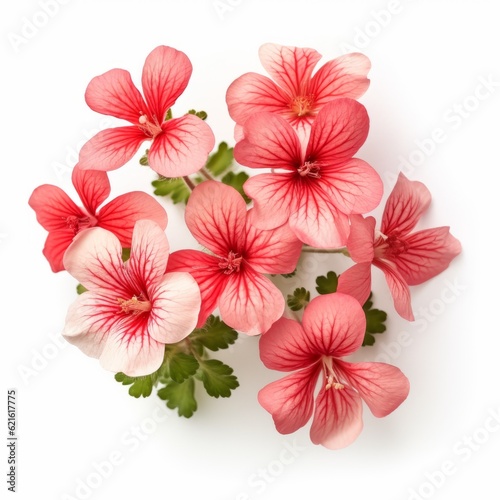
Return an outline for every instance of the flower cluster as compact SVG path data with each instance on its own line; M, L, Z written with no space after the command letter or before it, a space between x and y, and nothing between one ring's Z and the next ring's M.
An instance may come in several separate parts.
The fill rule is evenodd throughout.
M197 408L194 392L195 381L200 381L210 396L227 398L239 384L231 368L208 354L233 344L239 333L259 337L260 359L268 369L291 373L261 389L257 400L272 416L279 433L295 432L312 418L311 442L333 449L349 445L362 431L362 401L376 417L384 417L396 409L409 394L409 381L397 367L384 363L348 361L366 343L367 335L385 330L385 313L378 311L380 325L370 326L372 267L383 270L398 315L412 322L410 287L423 283L445 270L462 249L447 227L414 230L431 199L426 186L401 174L387 199L380 225L372 214L383 198L383 182L374 167L356 155L368 136L370 117L358 99L368 90L370 62L364 54L351 53L327 62L315 71L321 56L316 50L267 43L258 52L268 76L247 72L229 85L226 95L228 111L235 123L235 149L223 143L214 151L215 138L204 113L193 110L174 118L172 107L188 84L193 69L187 55L166 45L155 48L147 57L142 72L142 95L128 71L115 68L91 80L84 96L91 110L127 121L131 124L101 131L82 147L71 180L82 202L79 206L58 186L44 185L36 188L28 201L48 235L43 252L54 272L66 271L78 281L79 295L68 311L63 336L87 355L95 358L136 396L147 396L159 385L158 395L183 416L190 417ZM166 205L145 192L127 192L101 207L111 191L107 173L131 161L144 141L151 141L140 161L158 173L155 195L170 195L174 202L186 201L185 224L201 247L168 252ZM352 259L353 265L338 277L332 271L317 280L319 295L313 299L303 286L288 294L276 284L275 275L293 276L303 251L341 252ZM233 157L246 171L226 171L234 166Z

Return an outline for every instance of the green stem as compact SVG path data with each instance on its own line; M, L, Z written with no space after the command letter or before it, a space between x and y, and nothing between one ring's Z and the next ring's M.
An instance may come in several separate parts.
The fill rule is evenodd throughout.
M342 254L348 256L350 256L349 251L348 253L347 247L344 247L332 249L318 248L313 247L304 244L302 250L303 252L316 253L338 254Z
M196 187L192 180L188 177L190 176L184 176L182 177L184 181L191 191L193 191L195 188Z
M199 170L200 174L204 176L207 180L214 180L214 178L208 171L208 170L203 167Z

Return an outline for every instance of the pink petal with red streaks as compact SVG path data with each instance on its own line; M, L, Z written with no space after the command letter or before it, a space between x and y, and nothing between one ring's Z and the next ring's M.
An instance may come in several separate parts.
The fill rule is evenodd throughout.
M110 196L111 189L108 177L105 172L93 170L83 170L79 168L77 164L74 168L72 174L72 182L87 211L91 214L95 215L98 207Z
M349 295L353 297L363 306L371 292L371 262L364 262L356 264L340 274L338 282L337 292Z
M58 272L65 269L63 261L64 255L75 235L74 231L68 228L60 230L57 230L49 233L46 239L43 251L43 255L45 256L49 263L53 272Z

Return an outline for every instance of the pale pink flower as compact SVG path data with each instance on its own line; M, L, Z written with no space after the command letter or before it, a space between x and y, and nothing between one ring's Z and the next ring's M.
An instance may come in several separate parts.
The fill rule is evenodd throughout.
M278 432L285 434L292 433L305 425L314 413L310 435L312 442L334 450L352 444L362 430L362 399L376 417L384 417L396 409L407 397L410 383L399 369L389 364L370 362L351 363L341 359L359 350L364 338L366 323L364 312L358 302L348 295L334 293L314 298L305 309L301 324L294 320L283 318L276 322L260 340L260 356L266 367L275 370L294 373L267 385L258 394L259 403L271 414ZM323 375L319 392L315 395L318 378Z
M54 273L64 270L63 259L64 253L75 237L82 229L98 226L108 230L115 234L126 249L130 247L133 229L135 222L140 219L152 219L164 230L167 224L167 215L163 207L151 196L143 192L135 191L117 197L99 209L100 205L109 197L111 189L107 174L103 172L88 170L81 170L77 164L72 173L72 182L82 202L82 207L76 205L62 189L53 185L42 185L35 189L29 200L29 205L35 210L38 222L49 232L44 246L43 253L49 262Z
M401 172L396 184L388 198L384 209L380 231L375 231L376 222L373 217L352 216L350 233L347 243L347 249L356 264L342 274L339 279L338 291L352 295L362 304L367 300L371 289L371 265L375 266L382 270L392 295L396 311L405 319L413 321L414 317L411 306L411 299L409 286L421 284L445 270L453 259L461 252L460 242L449 233L449 226L413 231L419 219L429 206L431 199L430 193L422 182L408 180Z
M263 273L275 274L292 272L295 268L303 246L286 225L274 230L259 230L249 222L246 204L242 197L234 188L215 181L205 181L195 188L188 201L185 218L187 226L197 241L209 250L211 254L195 250L181 250L171 254L167 271L189 271L199 284L202 300L198 326L202 326L212 311L218 307L223 321L240 332L252 335L263 333L283 314L285 303L281 292Z
M123 372L130 376L142 376L156 371L162 364L166 344L179 342L192 332L196 324L201 301L199 289L194 279L187 273L165 273L169 252L169 245L163 229L151 220L141 220L136 223L133 234L130 259L123 263L121 243L112 233L100 228L93 228L82 231L68 249L64 257L64 264L69 273L87 289L70 307L66 319L63 336L89 356L98 358L103 368L116 372Z
M85 94L86 102L94 111L128 121L133 125L102 130L81 148L79 162L81 168L109 171L120 167L132 158L144 141L150 140L148 159L150 167L161 175L168 177L178 177L188 175L197 171L205 164L208 154L213 148L215 140L212 130L204 121L192 114L187 114L179 118L166 119L167 112L186 88L192 72L192 65L185 54L170 47L158 46L146 58L142 75L142 84L145 100L133 83L129 72L122 69L113 69L91 80Z
M259 55L262 65L273 79L253 72L245 74L235 80L227 90L226 99L230 115L238 125L243 125L247 119L257 112L269 112L278 114L289 122L302 136L312 123L316 115L325 104L339 97L359 98L364 94L370 84L367 75L370 68L370 61L366 56L360 53L347 54L327 62L312 76L313 71L322 56L314 49L283 46L267 42L259 48Z
M336 247L345 245L349 229L348 215L365 213L375 208L381 199L383 191L382 181L376 171L364 161L353 157L368 136L369 120L365 107L353 99L340 98L333 102L325 105L319 112L313 124L307 145L303 146L295 130L280 116L267 113L259 113L248 119L244 126L244 139L236 144L234 152L236 160L243 165L255 168L272 168L278 171L253 176L244 183L244 190L254 203L254 223L264 229L277 227L288 222L292 230L301 241L315 247Z

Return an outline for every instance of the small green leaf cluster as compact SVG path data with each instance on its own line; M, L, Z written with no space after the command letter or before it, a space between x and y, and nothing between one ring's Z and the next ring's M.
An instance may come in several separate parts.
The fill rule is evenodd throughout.
M142 377L130 377L123 373L116 374L115 379L124 385L130 385L129 390L130 395L137 398L150 396L154 387L160 386L157 393L160 398L165 401L168 408L177 410L179 416L190 418L197 409L197 402L195 397L196 381L200 382L207 394L215 398L231 396L231 391L237 388L239 384L232 368L219 360L209 358L207 351L215 352L221 349L226 349L236 341L238 335L236 331L228 326L217 317L212 315L208 319L203 328L197 328L184 340L176 344L166 345L163 364L155 373Z

